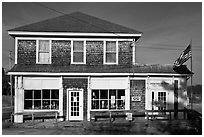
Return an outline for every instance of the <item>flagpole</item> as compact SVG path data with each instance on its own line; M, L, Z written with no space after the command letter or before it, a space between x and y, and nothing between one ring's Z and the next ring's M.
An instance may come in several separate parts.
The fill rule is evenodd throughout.
M192 86L193 80L193 74L191 74L191 109L193 109L193 90ZM191 52L191 73L192 71L192 57L193 59L192 52L192 38L190 42L190 46L191 50L190 48Z

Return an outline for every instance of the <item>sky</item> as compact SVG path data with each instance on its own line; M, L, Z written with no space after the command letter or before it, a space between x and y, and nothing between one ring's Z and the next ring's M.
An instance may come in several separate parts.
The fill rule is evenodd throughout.
M2 5L2 67L4 67L6 71L10 69L9 60L9 51L13 51L11 55L12 59L11 64L14 65L14 39L10 36L8 34L7 30L17 27L33 23L54 17L61 16L60 12L67 14L77 11L81 12L115 23L137 30L143 32L141 39L137 42L136 55L136 59L138 63L147 64L173 64L185 48L189 45L192 39L192 52L193 58L192 69L194 73L193 80L193 84L202 84L202 2L137 2L65 2L67 3L62 2L56 3L52 2L48 3L40 3L46 6L56 10L56 11L46 8L34 2L23 3L21 2L13 3L15 2L3 2ZM185 63L190 70L190 59Z

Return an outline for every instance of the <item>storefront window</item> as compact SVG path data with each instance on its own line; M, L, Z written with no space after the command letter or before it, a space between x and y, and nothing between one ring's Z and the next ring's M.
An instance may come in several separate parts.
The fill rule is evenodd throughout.
M44 90L45 89L41 90L24 90L24 109L40 110L44 109L42 110L53 109L59 109L59 90L46 90L48 89Z
M92 109L102 109L100 110L106 109L110 110L110 109L112 110L125 109L125 90L121 89L122 90L109 89L111 90L92 90Z

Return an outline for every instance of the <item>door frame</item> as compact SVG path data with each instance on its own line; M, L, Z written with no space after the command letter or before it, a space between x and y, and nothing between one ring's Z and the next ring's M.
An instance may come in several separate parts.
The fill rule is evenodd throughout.
M166 103L166 106L165 107L167 111L168 109L167 101L168 97L168 91L164 90L152 90L152 92L150 93L154 93L154 100L153 98L152 101L158 102L159 92L161 93L162 92L166 94L166 101L165 99ZM151 110L158 110L159 107L155 105L152 104L151 108L152 106ZM153 113L157 115L158 113L159 112L155 112ZM153 94L152 94L152 95L153 95Z
M80 110L81 114L81 118L80 119L76 119L77 122L78 121L82 121L83 119L83 99L84 101L83 96L83 91L84 93L83 89L69 88L71 89L67 89L67 105L66 110L67 108L66 120L69 121L76 121L74 120L73 120L73 119L71 120L70 119L70 104L71 106L69 98L70 96L70 91L79 91L79 97L81 95L82 96L80 102L81 100L81 112Z

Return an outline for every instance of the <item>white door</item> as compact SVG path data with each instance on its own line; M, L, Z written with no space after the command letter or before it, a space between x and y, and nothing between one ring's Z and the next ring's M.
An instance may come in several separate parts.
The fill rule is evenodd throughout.
M68 107L69 111L69 120L83 120L83 90L71 90L67 91L69 92L69 103Z
M167 93L164 91L152 91L152 103L153 101L152 106L152 110L166 110L167 108L167 100L166 102L167 98Z

